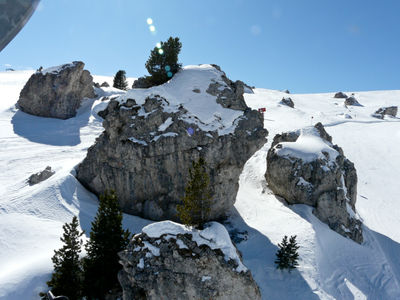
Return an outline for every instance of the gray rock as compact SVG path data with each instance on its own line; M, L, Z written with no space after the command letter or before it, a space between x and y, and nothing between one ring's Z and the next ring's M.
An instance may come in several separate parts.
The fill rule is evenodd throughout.
M93 86L93 78L87 70L83 70L84 66L83 62L76 61L72 63L39 71L32 75L22 90L17 104L22 111L38 116L46 117L50 117L62 119L67 119L75 116L82 100L86 97L91 98L95 97Z
M219 135L217 130L211 131L204 131L199 127L195 116L188 116L185 108L181 106L172 112L168 100L158 96L153 96L146 99L143 105L138 106L133 98L122 103L112 99L105 111L98 113L104 120L103 126L105 130L93 146L89 148L87 156L77 169L77 178L85 186L96 194L100 194L109 189L115 190L123 211L146 218L156 220L177 220L176 207L183 197L189 169L193 161L202 156L207 163L213 197L210 219L214 220L224 217L226 213L234 204L238 188L238 180L245 163L266 141L267 132L263 127L262 115L258 111L246 109L238 120L234 132L229 134ZM160 131L160 126L167 123L170 125ZM226 101L239 103L241 99L233 100L225 99ZM219 96L228 92L221 90Z
M194 91L192 92L197 93L201 93L200 89L196 88L192 90Z
M346 99L344 103L347 106L362 106L356 99L354 96L351 96L347 98Z
M334 98L348 98L348 97L345 93L341 92L337 92L334 96Z
M265 176L271 190L277 195L281 196L290 204L306 204L314 207L314 214L336 232L359 243L363 241L361 222L355 215L355 206L357 190L357 176L354 164L345 157L341 148L332 144L332 138L325 130L321 123L317 123L314 128L307 128L321 138L334 154L323 151L321 156L310 161L287 152L283 152L290 143L296 143L300 135L300 131L290 132L276 135L267 156L267 171ZM336 155L335 159L330 155Z
M287 89L282 92L289 94L290 94L290 91Z
M288 106L292 108L294 108L294 104L293 100L289 97L284 97L280 102L280 104Z
M132 87L133 89L140 88L149 88L153 86L147 78L148 77L140 77L134 81Z
M238 263L232 259L227 261L223 252L219 249L213 249L207 244L198 245L191 233L179 234L164 234L159 237L150 237L143 233L135 235L125 251L119 253L121 263L123 267L118 276L123 292L123 300L138 299L147 299L151 300L166 299L175 299L184 300L188 299L243 300L256 300L261 299L260 291L249 271L237 271Z
M46 180L56 173L50 169L52 168L49 166L48 166L42 171L31 175L28 180L29 185L34 185Z
M219 82L215 82L210 84L206 92L212 95L217 96L217 103L221 104L223 107L232 109L237 110L244 110L248 109L243 96L244 93L253 93L253 90L247 85L243 82L239 80L235 82L231 81L221 69L218 65L212 65L219 71L223 72L222 78L224 82L224 85Z
M104 82L99 86L102 87L109 87L110 86L106 81Z
M100 88L100 84L96 82L94 82L93 85L94 87L99 88Z
M384 116L387 115L392 117L396 117L398 109L398 107L396 106L392 106L388 107L383 107L378 109L372 116L373 116L380 119L384 119Z

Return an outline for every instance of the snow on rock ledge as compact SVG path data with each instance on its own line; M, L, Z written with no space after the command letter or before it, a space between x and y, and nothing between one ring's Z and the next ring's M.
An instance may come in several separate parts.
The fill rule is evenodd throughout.
M88 70L84 70L84 62L75 61L71 63L49 68L44 70L38 71L32 75L20 93L20 97L17 103L20 109L25 112L36 116L49 117L63 119L67 119L75 116L82 100L86 97L91 98L95 97L93 86L93 79Z
M123 268L119 275L119 279L124 291L124 299L133 299L135 295L142 295L142 299L176 299L178 294L180 299L260 299L260 292L250 273L241 261L240 255L231 241L228 233L224 226L216 222L210 222L204 230L190 229L182 225L169 221L163 221L146 226L140 234L135 235L127 249L119 254Z
M355 207L357 188L357 176L354 164L345 157L341 148L332 144L332 138L325 130L320 122L313 127L293 132L284 133L275 137L267 156L267 171L265 176L269 186L274 193L284 198L289 204L306 204L315 207L314 214L322 221L328 224L330 228L342 235L350 238L359 243L363 241L361 222L355 213Z
M77 169L77 179L95 194L100 194L109 188L115 190L124 212L155 220L177 220L176 209L183 196L189 169L193 160L203 157L207 163L213 197L210 220L222 218L233 205L237 194L239 176L245 163L266 141L267 132L263 127L263 120L260 113L247 107L243 98L243 93L250 90L241 82L232 83L216 65L186 66L167 83L147 89L134 89L110 102L106 110L100 113L104 120L105 131L88 151L87 156Z

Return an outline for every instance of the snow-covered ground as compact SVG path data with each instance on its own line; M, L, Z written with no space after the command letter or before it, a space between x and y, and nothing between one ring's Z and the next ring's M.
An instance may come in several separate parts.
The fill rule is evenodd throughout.
M265 299L400 299L400 189L399 183L400 157L400 118L377 119L370 116L381 106L400 105L400 91L355 92L355 96L362 106L345 108L342 99L334 99L332 94L290 95L266 89L256 89L255 94L246 94L246 103L253 108L266 107L265 126L269 132L268 143L247 162L240 179L240 187L235 208L226 226L237 234L238 246L243 255L244 263L251 271L260 288ZM64 120L35 117L19 111L14 107L21 89L33 71L0 72L0 287L0 299L38 299L37 292L45 290L52 268L51 258L54 249L59 249L63 223L71 221L73 215L77 215L83 229L88 232L97 208L97 198L82 187L73 175L73 168L85 157L87 149L102 131L101 119L95 113L106 105L99 99L86 101L75 118ZM265 181L266 155L275 134L308 126L322 121L335 143L342 147L346 156L355 163L359 179L356 209L364 224L364 243L359 245L335 233L313 216L311 208L304 205L286 206L270 192ZM276 270L274 262L277 245L284 235L296 235L300 248L300 266L290 274ZM43 170L48 164L55 170L56 174L38 185L29 186L26 181L31 174ZM134 233L152 222L125 214L123 223ZM295 109L279 104L283 96L290 96L295 104ZM95 81L101 83L106 80L111 84L112 77L94 76ZM106 95L121 94L116 89L108 88Z

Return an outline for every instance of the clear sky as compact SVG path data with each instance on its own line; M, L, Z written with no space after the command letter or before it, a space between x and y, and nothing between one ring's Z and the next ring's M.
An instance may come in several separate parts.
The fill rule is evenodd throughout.
M17 36L0 54L0 70L9 65L16 69L47 67L75 60L83 60L88 70L97 75L113 75L120 69L126 70L127 76L135 77L147 74L144 65L152 48L160 41L164 41L170 36L179 36L183 45L179 60L184 64L217 63L232 80L240 79L251 85L273 89L288 89L292 92L300 93L394 89L400 89L400 0L211 0L41 0L39 7L28 23ZM155 31L150 32L147 18L152 18Z

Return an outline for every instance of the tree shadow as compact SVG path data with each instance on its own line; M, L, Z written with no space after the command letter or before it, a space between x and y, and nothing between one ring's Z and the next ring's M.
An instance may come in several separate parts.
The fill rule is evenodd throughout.
M292 270L290 274L287 270L277 270L274 262L276 258L275 255L278 249L267 237L257 230L247 225L236 209L237 208L233 208L225 225L230 233L236 236L242 236L238 239L235 239L237 248L242 254L243 262L250 270L259 287L264 299L278 299L282 300L287 299L306 299L308 300L319 299L297 269Z
M81 141L80 136L80 129L88 124L91 113L91 107L95 100L96 99L88 99L83 102L75 117L65 120L41 117L36 116L25 113L20 110L17 111L12 118L11 122L13 126L14 133L31 141L37 143L55 146L74 146L80 144Z

